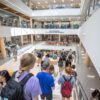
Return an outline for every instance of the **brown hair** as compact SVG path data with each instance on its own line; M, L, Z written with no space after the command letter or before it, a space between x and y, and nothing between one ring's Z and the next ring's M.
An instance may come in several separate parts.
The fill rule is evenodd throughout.
M65 71L66 73L71 75L72 73L72 68L70 67L65 67Z
M54 65L50 65L49 69L49 73L52 74L54 73Z
M20 69L22 70L26 70L30 69L34 66L36 59L34 55L30 53L25 53L27 54L24 54L20 60Z

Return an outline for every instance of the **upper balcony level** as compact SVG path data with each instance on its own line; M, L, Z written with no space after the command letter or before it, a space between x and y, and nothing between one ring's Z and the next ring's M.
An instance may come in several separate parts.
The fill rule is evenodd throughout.
M34 18L38 17L51 16L56 16L54 17L58 16L62 17L63 16L76 16L80 15L80 1L82 0L75 0L71 1L67 0L69 1L65 0L61 1L62 0L54 0L54 3L53 1L52 3L53 0L49 1L51 0L38 0L39 1L35 0L34 1L32 0L0 0L0 4L2 5L0 8L4 10L10 11L14 13L14 14L21 15L21 13L25 15L26 16ZM27 1L26 4L28 1L28 5L26 5L21 1Z
M33 10L38 10L51 9L57 9L70 8L80 8L80 6L81 0L41 0L43 1L39 0L21 0L24 4L28 6Z
M11 27L1 26L0 29L0 37L8 37L15 36L28 35L35 34L33 35L44 34L48 34L48 35L52 34L57 35L55 34L62 35L75 35L79 34L79 29L44 29L40 28L36 29L28 28L23 28Z
M80 25L80 20L76 18L68 18L70 19L62 18L64 19L60 18L60 20L56 19L58 20L54 19L54 21L48 19L43 19L41 22L41 19L36 20L38 21L32 19L31 21L29 20L25 20L20 18L16 16L8 15L9 14L4 15L4 12L0 12L0 14L3 16L0 16L0 26L8 26L13 27L28 28L35 28L39 29L37 28L46 29L78 29ZM48 20L49 20L50 21L46 21Z

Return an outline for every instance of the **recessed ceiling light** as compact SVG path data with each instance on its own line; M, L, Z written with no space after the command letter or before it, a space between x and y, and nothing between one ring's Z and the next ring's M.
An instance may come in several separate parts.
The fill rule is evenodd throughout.
M72 1L74 0L70 0Z
M46 4L49 2L45 1Z
M37 3L40 5L40 2Z
M64 2L64 0L61 1Z
M54 0L54 3L56 3L56 0Z
M70 4L71 7L73 7L73 4Z
M96 75L87 75L88 78L93 78L94 80L95 76Z
M38 8L37 5L36 8Z

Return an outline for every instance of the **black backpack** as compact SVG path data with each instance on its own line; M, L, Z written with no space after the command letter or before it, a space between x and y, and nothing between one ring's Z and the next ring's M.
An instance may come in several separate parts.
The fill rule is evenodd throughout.
M24 77L19 83L14 80L15 73L10 80L8 82L6 86L2 89L0 97L1 99L0 100L24 100L23 89L24 86L29 79L30 78L34 75L30 73Z
M94 98L98 96L99 94L100 96L100 93L98 89L95 89L92 93L92 97Z
M42 56L40 52L38 54L38 58L41 58Z

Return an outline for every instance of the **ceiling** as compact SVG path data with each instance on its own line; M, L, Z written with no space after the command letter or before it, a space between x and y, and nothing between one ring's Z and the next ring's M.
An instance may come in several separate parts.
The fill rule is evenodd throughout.
M64 6L64 5L69 8L71 7L72 8L76 7L74 6L75 5L80 5L81 1L82 0L20 0L22 1L27 5L29 5L29 2L31 4L31 8L34 9L38 9L35 11L45 9L50 9L50 8L50 7L56 7L54 6L58 7L61 7L61 5ZM79 20L80 20L80 16L73 16L75 17L69 16L64 16L56 17L58 16L52 17L48 17L44 16L46 17L39 17L33 18L34 20L41 21L63 21L76 20L74 21ZM24 18L29 20L30 18L30 17L25 15L20 12L13 9L14 8L9 8L11 7L4 4L0 3L0 9L2 9L12 13L18 16L20 16ZM56 8L52 8L51 9L54 9ZM79 6L76 6L77 7Z
M23 14L21 12L19 12L13 9L14 9L9 7L10 7L4 4L0 3L0 9L6 12L7 14L6 15L10 16L10 15L20 16L26 19L31 19L29 17ZM4 13L2 11L0 11L4 15ZM8 11L9 13L7 13ZM12 13L10 14L10 13Z
M61 8L66 8L64 7L71 8L79 8L80 6L81 0L31 0L31 3L29 2L30 0L22 0L26 5L30 5L28 4L30 3L32 9L39 10L48 9Z

